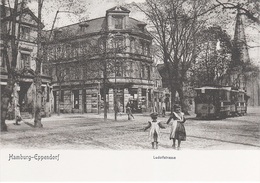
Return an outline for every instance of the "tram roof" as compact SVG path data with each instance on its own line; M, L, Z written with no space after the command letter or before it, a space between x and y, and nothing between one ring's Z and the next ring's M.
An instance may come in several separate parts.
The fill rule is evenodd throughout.
M196 88L194 89L197 90L224 90L231 91L231 87L226 86L224 87L220 87L206 86L202 86L204 87Z

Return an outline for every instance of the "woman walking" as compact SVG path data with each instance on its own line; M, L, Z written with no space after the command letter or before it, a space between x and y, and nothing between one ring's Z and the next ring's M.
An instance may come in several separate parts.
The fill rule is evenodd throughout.
M184 116L184 113L181 112L181 107L178 105L174 105L174 111L170 118L168 119L167 123L168 125L171 121L172 123L170 134L170 140L173 140L173 144L172 146L175 150L175 142L177 138L178 143L177 150L179 150L180 149L181 141L185 141L186 139L186 131L184 125L184 123L186 120Z

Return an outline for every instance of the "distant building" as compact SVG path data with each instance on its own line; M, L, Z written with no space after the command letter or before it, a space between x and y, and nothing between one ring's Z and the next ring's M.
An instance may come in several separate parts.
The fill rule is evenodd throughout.
M18 48L17 65L16 69L22 73L23 73L20 78L18 82L15 84L12 103L10 103L9 118L14 118L14 112L13 108L18 104L20 105L21 113L22 115L26 115L26 117L31 117L34 113L34 108L36 100L35 97L35 92L34 77L33 75L36 68L36 62L35 62L37 50L36 37L37 39L37 25L41 24L42 28L44 26L33 13L30 9L25 7L23 10L20 7L19 9L17 17L22 13L21 19L20 30L18 30L18 20L17 23L17 32L16 36L18 35L18 31L20 31L20 38ZM7 23L7 28L11 23L11 16L10 12L14 10L0 4L1 12L1 25L0 48L1 53L0 56L1 84L1 91L7 84L7 64L5 59L3 50L5 45L3 39L8 37L5 33L3 28ZM42 75L42 89L43 93L42 104L42 112L43 116L47 116L51 114L52 106L51 107L52 100L50 84L51 78L43 74ZM8 51L8 58L11 59L11 49L9 44L7 52ZM2 15L5 7L6 16Z
M151 51L152 37L146 29L145 23L129 17L130 11L122 7L117 6L106 11L106 16L58 28L53 31L46 31L46 40L44 48L46 55L47 64L45 65L46 69L50 71L53 79L52 82L54 94L54 108L57 113L59 96L61 101L60 106L61 112L68 113L87 113L96 112L106 104L101 103L106 96L107 97L109 111L114 111L114 102L117 101L120 106L120 111L125 111L126 102L131 100L135 106L137 111L149 111L158 110L163 105L162 103L166 90L162 88L162 84L161 77L154 64L151 55ZM105 96L103 94L105 89L103 81L104 75L108 75L106 82L108 87ZM105 61L106 67L103 66Z

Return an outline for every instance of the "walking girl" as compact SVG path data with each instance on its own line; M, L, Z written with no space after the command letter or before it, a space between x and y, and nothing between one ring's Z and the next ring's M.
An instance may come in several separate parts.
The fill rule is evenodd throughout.
M150 132L149 133L151 140L152 148L154 149L158 149L158 142L160 135L160 128L165 128L161 123L160 121L157 121L157 118L158 114L157 113L153 113L150 115L152 119L152 121L148 121L148 126L145 127L144 130L145 131L150 128Z
M168 119L167 123L168 125L171 121L171 127L170 136L170 140L173 140L173 144L172 146L175 150L175 142L177 138L178 143L177 150L179 150L180 149L181 141L185 141L186 139L186 131L184 125L184 123L186 120L184 116L184 113L181 112L181 107L178 105L174 105L174 111L170 118Z

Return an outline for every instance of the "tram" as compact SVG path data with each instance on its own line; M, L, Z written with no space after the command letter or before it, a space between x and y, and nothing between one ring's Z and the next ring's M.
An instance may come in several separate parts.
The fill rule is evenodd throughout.
M232 88L233 87L223 86L204 86L200 88L195 88L196 93L197 95L195 98L195 112L197 116L197 118L207 118L220 119L232 116L244 115L246 113L247 109L247 99L249 98L244 90L240 90Z

